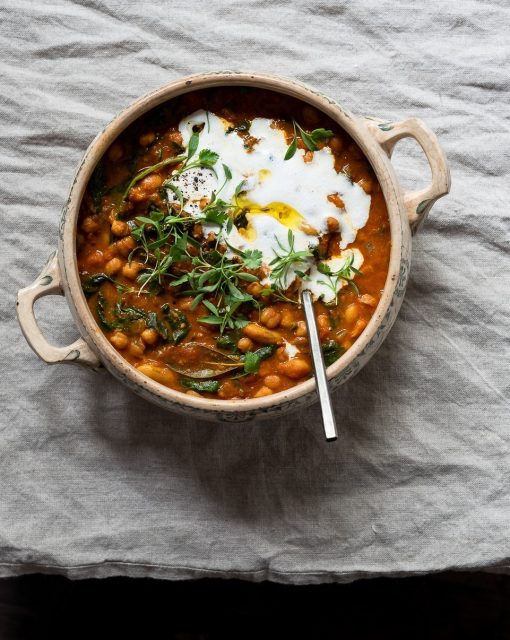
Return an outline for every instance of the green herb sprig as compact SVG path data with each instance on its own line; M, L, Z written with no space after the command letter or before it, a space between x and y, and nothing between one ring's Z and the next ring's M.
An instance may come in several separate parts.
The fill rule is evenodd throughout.
M318 281L319 284L323 284L329 288L334 293L336 305L338 302L339 281L345 281L359 296L359 290L353 279L355 275L363 275L362 272L353 266L354 258L354 253L351 253L345 261L343 265L337 270L333 271L327 263L323 262L318 263L317 268L320 273L327 276L327 280L322 280Z
M311 133L307 133L294 119L293 124L294 134L291 142L287 149L284 160L289 160L294 156L297 150L297 142L298 134L307 148L311 151L318 151L318 144L322 141L327 140L333 136L333 132L331 130L327 130L323 128L314 129Z
M287 237L288 247L283 246L279 239L275 235L275 239L279 247L279 251L273 250L276 256L269 264L272 268L271 277L274 287L279 295L285 297L285 300L292 302L297 302L284 296L284 292L287 288L287 277L291 267L301 266L303 270L296 270L297 275L302 278L306 278L306 271L309 267L309 260L313 258L313 253L309 250L296 251L295 246L295 236L290 228Z
M209 312L208 316L199 317L199 322L218 326L222 334L227 328L238 329L243 327L248 323L247 319L237 314L239 307L245 303L249 303L257 307L259 303L249 294L240 288L241 283L259 282L257 276L247 271L248 268L253 269L259 268L261 264L262 254L258 257L251 254L245 257L245 253L235 250L240 259L233 259L217 250L207 251L201 248L198 255L191 257L191 262L193 269L172 282L172 286L188 285L188 289L181 292L185 295L193 295L192 310L202 303ZM246 259L250 267L246 266Z

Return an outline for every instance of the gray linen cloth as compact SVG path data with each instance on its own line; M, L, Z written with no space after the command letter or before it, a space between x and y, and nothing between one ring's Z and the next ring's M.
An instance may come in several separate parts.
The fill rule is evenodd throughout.
M88 0L47 3L5 0L0 9L1 278L0 576L38 571L55 572L77 578L122 575L175 579L216 576L298 583L341 581L376 575L403 575L457 568L504 570L510 565L509 234L509 6L507 2L361 2L252 0L154 3ZM356 113L388 118L421 117L437 133L452 166L453 192L435 206L426 226L415 239L411 279L400 317L383 347L363 371L334 395L341 437L336 444L324 443L317 406L272 423L210 424L167 413L139 399L111 377L70 366L45 367L27 347L14 318L15 290L33 281L56 243L59 214L78 160L96 133L122 108L149 89L189 73L227 68L267 71L303 80L333 97ZM64 300L51 297L37 305L41 324L52 340L66 344L76 337ZM394 158L405 185L426 184L430 173L416 144L401 143Z

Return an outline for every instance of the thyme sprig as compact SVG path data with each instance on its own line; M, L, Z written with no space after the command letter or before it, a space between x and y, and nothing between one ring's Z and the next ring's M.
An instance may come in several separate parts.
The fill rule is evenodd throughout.
M339 285L340 281L345 281L359 296L359 290L353 279L355 275L363 275L362 272L353 266L354 258L354 253L352 253L346 258L344 263L338 270L334 271L331 268L326 262L321 262L316 266L319 272L327 276L327 280L319 280L318 283L326 286L334 293L335 299L335 304L338 304L338 299Z
M279 251L274 250L275 258L268 264L272 268L271 279L275 287L281 292L285 291L288 287L287 283L287 279L290 269L297 266L302 266L301 270L294 269L297 275L302 278L307 277L305 272L309 267L309 260L313 258L313 253L309 250L296 251L295 246L295 237L291 229L289 228L287 238L288 247L283 246L279 239L275 235L275 239L279 247Z
M192 310L202 302L211 315L200 318L202 323L218 325L221 333L227 328L241 328L247 322L245 318L238 316L239 307L246 302L258 307L258 301L239 287L243 283L258 282L258 277L249 271L256 271L262 265L262 253L257 250L240 251L232 247L233 257L219 251L217 244L215 249L204 248L189 235L185 225L201 220L215 222L223 229L230 205L223 211L216 201L209 209L205 208L200 218L173 214L166 215L157 210L152 211L148 216L139 216L134 220L141 225L132 230L132 236L140 243L131 253L129 259L139 252L146 267L137 278L137 283L141 285L139 295L154 287L162 287L167 279L171 278L170 287L182 286L182 295L193 295ZM192 268L182 274L182 263ZM190 251L190 245L195 249Z
M258 308L259 303L253 296L240 288L243 283L259 282L259 278L246 269L255 270L261 266L262 258L261 252L250 251L245 253L235 249L236 258L233 258L215 249L208 251L201 248L198 255L191 257L192 270L184 274L172 283L172 286L188 285L188 289L182 291L183 295L194 295L190 310L194 310L201 302L209 312L208 316L199 317L199 321L204 323L218 326L222 334L227 328L236 329L244 327L248 322L246 318L238 314L239 306L248 303Z

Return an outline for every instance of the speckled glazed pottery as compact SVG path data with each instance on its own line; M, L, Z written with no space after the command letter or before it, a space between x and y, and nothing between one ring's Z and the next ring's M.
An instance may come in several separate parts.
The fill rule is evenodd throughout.
M89 179L98 162L111 144L128 125L154 107L181 94L194 90L222 86L249 86L271 90L297 98L319 109L338 123L360 146L374 169L384 194L390 219L392 245L389 269L384 291L376 311L364 331L351 348L327 370L333 390L357 373L374 354L388 333L400 308L408 279L411 251L411 236L421 225L435 201L449 191L450 179L446 160L435 136L420 120L413 118L397 122L354 116L333 100L296 81L255 73L219 72L191 76L168 84L139 99L118 115L91 143L78 167L61 219L58 248L33 284L19 291L17 303L19 323L29 344L40 358L49 364L64 363L95 368L104 367L124 384L143 397L167 409L206 419L221 421L239 421L280 415L316 401L315 381L308 380L288 390L263 398L225 401L208 399L187 395L161 385L140 373L117 352L102 333L88 307L79 280L75 245L80 204ZM65 295L81 338L68 347L55 347L47 342L37 325L33 310L34 301L46 295ZM401 189L390 161L391 153L397 141L406 137L414 138L422 148L429 162L432 174L431 184L423 190L408 192Z

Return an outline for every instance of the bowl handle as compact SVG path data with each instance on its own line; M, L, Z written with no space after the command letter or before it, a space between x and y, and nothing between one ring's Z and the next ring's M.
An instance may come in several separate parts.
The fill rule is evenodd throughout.
M36 300L42 297L50 295L64 295L61 283L61 276L56 251L49 259L37 279L29 286L18 291L16 304L18 319L23 334L29 345L38 356L45 362L49 364L64 363L75 363L97 368L101 365L100 361L86 342L81 338L67 347L56 347L47 342L40 330L35 317L33 306Z
M424 189L413 191L404 191L403 200L413 235L421 227L434 203L440 198L448 193L450 189L450 173L446 158L434 133L419 118L411 118L398 122L387 122L368 118L367 123L369 129L390 159L396 143L403 138L411 137L416 140L421 147L430 165L432 177L431 184Z

